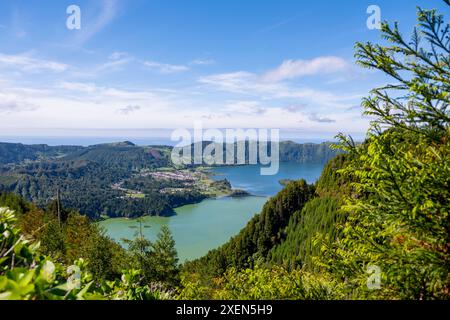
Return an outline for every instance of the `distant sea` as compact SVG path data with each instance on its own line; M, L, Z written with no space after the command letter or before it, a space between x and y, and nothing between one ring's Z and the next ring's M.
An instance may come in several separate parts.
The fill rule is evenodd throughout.
M171 138L172 129L137 129L135 130L91 130L87 131L75 130L60 130L44 131L37 135L26 130L17 130L19 134L14 134L14 132L0 132L0 142L31 144L46 144L51 146L62 145L73 145L88 146L98 144L126 141L130 141L138 145L166 145L173 146L179 143L176 141L172 141ZM335 133L323 133L305 132L293 129L280 129L280 141L290 140L299 143L319 143L329 141L335 141ZM361 140L363 136L359 133L350 133L355 140Z
M154 145L162 145L175 146L179 141L173 141L169 138L159 137L151 137L147 138L137 137L126 137L122 136L118 137L65 137L51 136L47 137L41 136L26 136L22 137L0 136L0 142L30 144L45 144L51 146L67 145L88 146L99 144L116 142L129 141L137 145L143 146ZM305 138L281 138L281 141L291 140L297 143L319 143L333 141L335 139Z
M13 137L9 136L5 137L0 136L0 142L29 144L46 144L50 146L66 145L89 146L99 144L126 141L130 141L137 145L167 145L174 146L177 142L172 141L168 138L157 137L153 138L147 138L125 137L122 136L118 137L82 137L76 136L72 137L62 136L64 137L52 136L47 137L41 136L37 136Z

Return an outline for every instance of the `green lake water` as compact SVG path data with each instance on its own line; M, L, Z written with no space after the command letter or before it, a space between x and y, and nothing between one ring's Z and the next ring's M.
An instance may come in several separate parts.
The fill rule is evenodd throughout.
M151 240L155 240L158 232L163 225L168 225L173 235L181 262L203 256L210 250L216 248L238 233L255 214L259 213L267 199L282 189L279 179L298 179L303 178L311 183L317 180L323 168L324 164L305 164L281 163L279 173L273 176L260 176L259 166L222 167L213 169L216 179L228 178L234 188L245 190L257 196L238 198L225 197L214 199L207 199L198 204L188 205L175 209L176 215L169 217L145 217L143 221L145 235ZM115 218L99 222L106 230L109 236L118 241L124 238L132 239L138 225L134 219Z

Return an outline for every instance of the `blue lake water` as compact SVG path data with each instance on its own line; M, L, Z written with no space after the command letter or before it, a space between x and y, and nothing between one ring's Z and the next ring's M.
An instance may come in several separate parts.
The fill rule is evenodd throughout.
M279 184L279 179L298 179L302 178L311 183L317 180L323 168L324 164L305 164L281 163L278 174L273 176L261 176L259 166L240 166L216 168L211 170L216 174L214 179L228 178L233 188L245 190L256 196L240 198L225 197L205 200L198 204L188 205L175 209L177 215L170 217L145 217L143 224L148 227L144 229L145 236L154 241L158 232L163 225L167 225L170 229L176 242L176 247L181 261L197 258L203 256L210 250L218 247L240 231L255 214L259 213L267 199L281 190L283 186ZM100 222L110 236L119 242L122 238L132 239L136 230L137 222L131 219L115 218Z
M213 171L215 175L213 178L217 180L227 178L230 182L233 188L245 190L254 195L263 196L271 196L280 191L283 187L279 182L280 179L289 179L294 180L302 178L306 180L309 184L315 182L320 175L324 165L316 163L301 164L293 163L280 163L278 174L265 176L260 174L260 165L240 166L234 166L214 168Z

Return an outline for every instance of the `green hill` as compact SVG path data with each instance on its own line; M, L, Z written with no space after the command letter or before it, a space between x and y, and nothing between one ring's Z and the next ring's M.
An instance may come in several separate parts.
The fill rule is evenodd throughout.
M49 146L44 144L34 145L27 145L16 143L4 143L0 142L0 164L8 164L19 163L27 160L32 161L50 159L58 158L63 156L77 151L83 149L83 147L77 146Z

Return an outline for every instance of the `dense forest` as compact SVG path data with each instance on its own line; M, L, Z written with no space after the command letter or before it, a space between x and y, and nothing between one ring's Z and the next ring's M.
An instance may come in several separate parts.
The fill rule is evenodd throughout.
M171 214L172 210L168 199L156 192L151 192L143 199L128 198L119 190L112 188L113 184L132 177L134 170L141 168L155 168L169 164L168 156L156 149L139 148L131 144L107 144L78 149L73 152L58 158L14 164L3 167L0 179L1 190L13 192L28 200L35 202L39 207L44 207L59 195L63 205L75 209L92 218L98 218L103 215L107 216L128 215L132 216L137 213L152 215L160 215Z
M15 143L0 143L0 164L6 164L19 163L25 161L31 161L56 158L59 156L63 156L69 153L75 152L78 150L82 149L82 147L74 146L58 146L54 147L46 145L26 145Z
M247 139L233 143L216 143L212 141L205 141L194 143L190 145L191 163L195 164L195 150L198 149L203 154L207 156L213 156L213 158L222 164L212 164L215 165L228 164L228 158L232 159L232 164L249 164L261 163L261 155L258 150L261 146L259 142L252 141L252 145ZM301 144L291 141L282 141L277 143L279 160L281 162L300 163L325 163L343 151L330 148L333 143L327 142L317 143L305 143ZM269 157L272 153L272 144L268 141L263 148ZM184 147L174 147L174 153L181 153ZM218 150L222 152L222 157L215 156Z
M339 135L340 143L335 146L346 152L328 162L319 180L312 186L302 180L288 182L284 189L266 203L260 214L256 215L240 233L202 258L179 265L170 231L164 228L154 244L142 236L142 226L138 219L136 237L127 241L128 248L122 249L86 218L54 201L43 210L13 194L3 192L0 196L0 208L0 298L7 299L383 299L448 300L450 296L449 254L450 234L450 116L448 108L450 101L450 27L436 11L418 9L418 25L409 41L402 36L397 25L382 24L382 33L388 44L356 43L356 61L363 67L380 70L392 79L392 84L374 89L362 103L365 114L374 118L364 143L355 144L351 137Z

